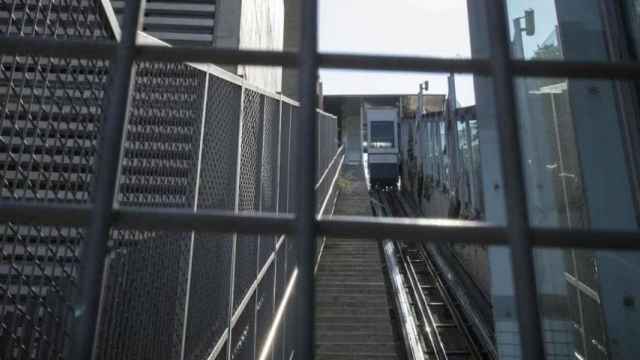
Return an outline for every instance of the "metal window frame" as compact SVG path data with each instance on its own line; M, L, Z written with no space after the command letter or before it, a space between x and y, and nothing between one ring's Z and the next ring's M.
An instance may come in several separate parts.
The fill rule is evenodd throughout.
M19 55L113 59L112 85L107 94L111 104L107 111L107 123L100 153L104 155L98 170L95 206L84 206L4 202L0 204L0 220L19 218L44 224L89 226L90 240L82 252L81 283L81 301L75 309L79 320L73 333L72 359L91 359L100 290L99 275L105 258L109 227L114 225L143 229L162 229L216 232L295 234L298 245L298 278L296 291L299 298L297 357L304 359L313 357L313 273L316 235L376 239L383 237L438 242L510 245L522 349L524 359L542 358L544 353L536 295L532 254L532 247L566 247L617 250L640 250L640 231L620 231L544 229L531 228L528 223L521 163L516 111L513 96L513 80L516 76L539 77L577 77L589 79L640 80L640 62L531 61L515 60L509 57L508 27L504 1L486 0L486 7L491 16L487 30L492 44L491 59L464 59L319 53L317 46L317 0L304 0L300 16L304 19L299 52L255 51L189 47L166 47L136 44L136 35L143 18L144 0L126 2L120 43L105 43L75 40L36 39L16 37L2 37L0 44L4 52ZM496 104L500 118L499 132L508 219L506 227L471 221L413 219L382 219L341 217L317 218L315 208L316 120L316 78L319 68L451 73L470 73L492 77L495 83ZM302 121L298 121L296 135L307 140L299 142L296 151L300 177L297 188L295 215L242 214L222 211L201 211L194 213L193 209L153 209L113 208L121 136L125 127L134 63L139 60L299 67Z

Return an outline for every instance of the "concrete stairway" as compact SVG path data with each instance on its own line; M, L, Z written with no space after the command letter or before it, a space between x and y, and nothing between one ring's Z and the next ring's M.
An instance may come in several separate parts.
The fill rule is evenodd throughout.
M383 270L383 262L377 242L364 239L337 239L329 238L326 243L316 277L316 358L321 360L400 359L398 350L400 347L394 334L389 312L390 308ZM345 165L342 175L343 183L336 207L336 215L370 215L369 199L363 172L361 165Z

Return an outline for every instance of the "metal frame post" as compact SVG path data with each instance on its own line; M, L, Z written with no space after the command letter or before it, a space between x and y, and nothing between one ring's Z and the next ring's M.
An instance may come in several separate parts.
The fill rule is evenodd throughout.
M509 30L505 0L485 0L488 15L488 30L490 38L491 53L495 86L495 97L497 113L499 143L501 148L500 160L502 164L506 212L506 229L509 240L521 345L523 359L528 360L543 359L545 355L537 299L533 253L531 244L522 160L514 93L514 79L510 54Z
M299 274L298 289L298 315L296 321L298 326L296 358L303 359L312 359L314 352L313 342L314 338L314 264L316 243L315 238L317 233L315 187L316 158L315 153L317 138L316 103L316 87L319 63L317 44L318 38L317 0L308 0L302 2L300 18L305 20L302 23L300 47L298 57L300 84L301 105L300 109L301 115L297 125L296 135L298 148L296 153L297 165L296 169L301 175L297 183L297 202L295 228Z
M110 231L115 200L121 145L125 139L124 134L126 121L134 79L137 31L141 28L144 14L145 0L134 0L125 2L121 40L112 55L108 94L105 109L104 124L99 147L94 186L94 203L91 213L86 241L81 246L81 255L79 273L79 290L78 299L74 306L74 315L76 322L71 342L71 358L79 360L91 359L94 347L103 271Z

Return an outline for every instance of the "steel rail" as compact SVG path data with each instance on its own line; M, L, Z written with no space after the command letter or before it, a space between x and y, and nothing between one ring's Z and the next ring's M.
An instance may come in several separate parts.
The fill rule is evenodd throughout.
M414 298L418 307L418 311L425 327L424 331L426 334L432 347L433 352L438 360L447 360L448 358L444 342L436 328L436 323L433 312L425 295L421 288L417 273L413 264L403 252L400 243L396 241L400 258L410 283ZM402 205L396 205L397 201L393 202L383 197L383 203L387 208L390 216L397 216L404 217L408 215ZM389 199L395 200L392 195L389 195ZM402 214L397 214L399 209Z
M441 278L437 273L429 254L425 247L426 243L422 242L414 243L417 247L417 253L421 258L440 295L458 330L464 335L469 353L472 354L473 358L479 360L483 358L470 330L464 323L459 309L455 306L449 293L446 289L445 284ZM405 202L401 196L397 194L389 195L392 208L398 216L413 216L413 211ZM442 338L437 330L436 322L429 302L425 300L426 308L432 326L435 330L436 338L439 342L439 347L443 352L444 359L448 359L449 356L446 343ZM403 258L402 261L407 263L408 269L408 274L419 284L417 273L414 265L412 261ZM418 293L424 298L422 291Z
M423 348L419 328L414 315L411 309L410 295L407 290L397 260L398 256L403 267L407 273L406 265L403 258L397 255L397 251L395 241L387 239L383 241L383 249L390 279L394 292L394 298L400 317L401 326L407 355L413 360L421 360L425 359L425 349ZM381 195L381 191L370 191L371 196L370 199L374 215L380 217L386 217L390 215L388 205L386 201ZM418 309L418 314L426 325L426 318L424 314L422 304L417 301ZM430 339L429 344L436 354L434 344L431 338L431 333L427 332ZM414 283L410 279L409 284L415 293Z

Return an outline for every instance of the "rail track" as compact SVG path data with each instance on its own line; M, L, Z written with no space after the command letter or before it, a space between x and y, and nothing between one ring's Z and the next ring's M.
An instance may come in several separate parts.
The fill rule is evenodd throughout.
M415 323L417 327L423 354L423 358L439 360L478 360L493 359L491 353L482 349L470 323L466 321L463 311L449 290L438 268L431 259L427 247L422 243L392 240L405 287L409 296ZM412 217L413 211L397 191L386 190L371 191L372 207L376 216Z

